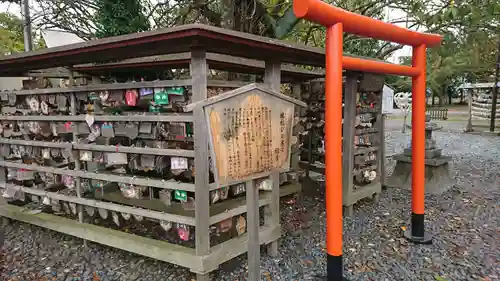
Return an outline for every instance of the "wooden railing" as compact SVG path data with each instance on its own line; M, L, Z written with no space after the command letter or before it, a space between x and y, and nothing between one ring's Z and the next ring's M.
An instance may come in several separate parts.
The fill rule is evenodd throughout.
M429 113L431 117L431 120L447 120L448 118L448 109L446 108L436 108L430 107L432 108L427 108L427 113Z

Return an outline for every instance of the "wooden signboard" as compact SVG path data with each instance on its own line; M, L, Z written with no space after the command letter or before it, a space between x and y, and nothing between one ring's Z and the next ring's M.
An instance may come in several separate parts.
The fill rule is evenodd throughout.
M185 109L190 110L197 106L203 106L209 130L213 165L216 169L215 176L216 183L220 186L243 181L255 176L264 177L268 175L273 171L287 171L290 167L290 149L295 105L305 106L305 104L292 98L273 91L257 84L251 84L244 87L215 96L198 103L192 104Z

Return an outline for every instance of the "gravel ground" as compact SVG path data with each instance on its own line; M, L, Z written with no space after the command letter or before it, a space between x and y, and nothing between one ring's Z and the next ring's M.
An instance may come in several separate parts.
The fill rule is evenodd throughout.
M456 186L441 196L426 196L426 220L428 231L435 237L432 245L412 245L401 237L401 227L407 225L410 212L410 193L406 190L388 189L383 192L378 203L367 200L356 205L353 217L344 219L344 249L345 275L352 281L370 280L383 281L403 280L410 281L432 280L443 281L477 280L488 281L500 280L500 248L500 212L499 167L500 151L499 138L457 133L464 125L448 124L444 131L435 133L438 146L444 149L444 153L453 156L452 176L456 179ZM79 280L104 281L108 280L175 281L191 280L196 277L184 269L114 249L90 243L88 248L82 248L82 240L25 224L14 222L6 227L3 268L0 274L0 279L9 281L48 280L74 281ZM304 196L295 200L285 199L282 205L282 220L284 235L280 242L280 257L272 258L262 255L262 280L322 280L317 277L325 274L325 221L323 188L310 183L304 183ZM245 280L246 258L242 257L223 265L214 275L213 280ZM395 121L387 124L387 154L401 151L409 141L409 136L399 133L400 124Z

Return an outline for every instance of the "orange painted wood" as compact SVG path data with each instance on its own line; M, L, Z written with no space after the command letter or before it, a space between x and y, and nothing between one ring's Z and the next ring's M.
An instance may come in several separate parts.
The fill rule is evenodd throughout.
M355 34L366 37L398 43L406 45L415 46L425 44L429 47L438 46L443 38L440 35L416 32L388 23L368 17L353 13L333 6L320 0L294 0L294 12L297 17L306 19L320 24L327 27L339 23L343 23L343 32Z
M325 143L327 142L325 158L326 196L327 250L328 254L335 256L342 256L342 246L343 242L342 237L343 226L342 221L343 216L342 191L342 116L343 109L342 104L342 79L343 37L342 22L327 28L326 45L326 70L325 89L326 93L325 98L325 123L327 124L325 134Z

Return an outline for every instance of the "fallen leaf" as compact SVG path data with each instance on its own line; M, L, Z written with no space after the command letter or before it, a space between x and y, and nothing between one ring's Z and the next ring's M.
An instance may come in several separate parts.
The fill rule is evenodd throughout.
M435 278L437 281L448 281L448 280L442 277L436 275Z
M313 262L311 260L305 259L301 261L303 262L302 263L305 265L313 265Z

